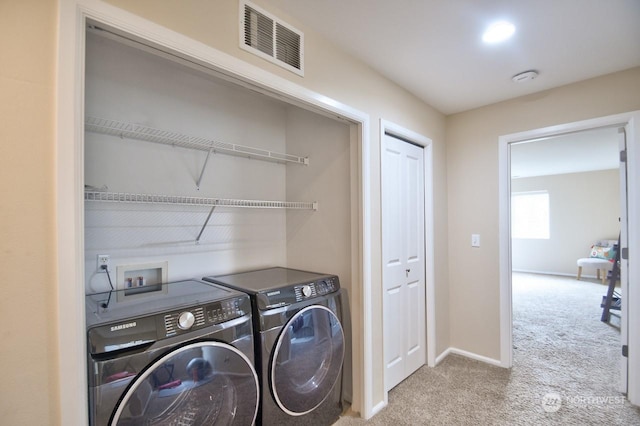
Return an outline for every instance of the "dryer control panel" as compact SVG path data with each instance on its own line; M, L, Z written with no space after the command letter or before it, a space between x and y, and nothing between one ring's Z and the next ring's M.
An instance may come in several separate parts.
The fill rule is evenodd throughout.
M332 277L326 279L297 286L294 287L294 290L296 302L299 302L303 300L320 296L334 292L339 288L336 284L337 277Z
M330 276L325 278L298 284L288 287L262 292L257 295L259 309L263 310L268 309L272 309L319 297L338 291L340 287L338 276Z

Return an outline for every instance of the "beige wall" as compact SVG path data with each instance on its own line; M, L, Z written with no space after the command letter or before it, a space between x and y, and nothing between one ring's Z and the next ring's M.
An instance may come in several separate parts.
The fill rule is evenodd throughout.
M511 185L511 192L548 191L550 214L550 239L512 239L512 266L513 270L569 275L575 275L577 271L576 260L583 257L587 257L591 244L600 239L617 239L620 228L618 219L620 214L620 194L619 169L513 179ZM593 275L595 271L585 271L584 276Z
M110 3L248 62L314 91L339 101L370 115L371 156L368 161L373 173L372 188L372 242L380 241L379 191L380 173L379 119L383 118L431 138L434 142L435 222L436 266L436 292L439 306L448 306L446 254L447 241L446 180L444 136L445 118L443 114L426 105L415 97L327 42L304 25L270 6L268 1L258 0L256 4L303 31L305 35L305 76L301 77L240 49L238 43L238 0L203 1L191 0L158 2L154 0L143 0L132 2L125 0L109 0ZM374 347L381 347L382 328L381 307L381 251L379 243L371 246L373 259L372 282ZM437 311L437 353L443 352L449 345L449 333L448 314L445 308ZM376 376L373 385L375 402L381 401L384 393L382 376ZM373 354L373 364L382 368L383 363L381 351L377 351Z
M200 1L110 0L114 4L325 95L370 114L372 191L379 194L379 152L378 119L383 118L431 138L434 142L436 278L438 354L451 345L491 357L498 356L497 167L497 137L502 134L640 108L640 68L452 116L446 123L449 146L445 152L445 117L362 64L345 55L298 22L270 8L266 0L256 2L305 31L306 76L302 78L238 49L237 0ZM0 76L2 100L0 157L3 161L0 183L4 198L0 208L0 271L5 292L0 300L0 320L16 327L3 327L0 362L4 367L5 390L0 401L2 424L59 424L58 363L56 359L58 340L56 319L57 299L55 235L54 151L55 48L58 2L54 0L5 0L0 3L0 37L3 55ZM374 312L381 312L380 287L380 247L376 243L372 249L376 269L373 273ZM372 218L373 242L380 240L379 196L374 196ZM483 234L483 247L473 252L467 247L471 231ZM381 346L381 317L373 317L377 348ZM376 399L382 395L382 377L377 377L374 387ZM381 352L374 353L374 363L382 364ZM448 268L447 258L455 259Z
M449 229L449 262L451 346L495 359L500 357L499 331L498 182L498 138L502 135L640 109L640 67L522 97L447 117L447 169ZM482 247L477 249L470 248L470 237L473 232L481 234Z
M52 319L56 317L56 281L54 163L55 44L56 40L57 2L37 0L3 0L0 4L0 125L0 192L3 198L0 205L0 279L3 294L0 300L0 362L2 366L3 389L0 393L0 423L8 425L40 425L55 424L59 414L56 323Z
M350 158L349 125L294 107L287 110L287 152L301 153L309 158L309 165L302 167L295 165L287 165L286 188L286 200L305 200L318 202L319 209L314 212L287 211L286 235L287 243L287 266L304 270L330 272L339 276L342 287L351 292L351 247Z

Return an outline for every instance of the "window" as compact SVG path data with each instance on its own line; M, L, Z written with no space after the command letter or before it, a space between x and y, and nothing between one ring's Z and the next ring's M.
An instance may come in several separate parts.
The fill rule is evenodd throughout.
M512 193L511 198L511 226L513 238L528 239L550 239L549 195L547 191L539 191L535 192Z

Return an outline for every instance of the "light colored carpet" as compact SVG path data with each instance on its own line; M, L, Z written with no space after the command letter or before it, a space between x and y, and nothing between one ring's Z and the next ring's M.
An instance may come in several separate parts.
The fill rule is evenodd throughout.
M514 312L514 367L509 370L454 355L449 356L435 368L423 367L389 393L389 405L368 421L344 415L335 425L341 426L360 425L631 425L640 425L640 409L629 404L618 390L620 362L619 329L600 321L601 312L600 302L607 288L595 282L577 281L573 278L526 274L514 274L513 286Z

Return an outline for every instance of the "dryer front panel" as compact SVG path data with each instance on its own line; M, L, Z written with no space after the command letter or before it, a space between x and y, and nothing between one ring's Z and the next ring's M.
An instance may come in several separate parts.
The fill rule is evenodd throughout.
M211 341L201 341L176 348L157 360L133 380L118 403L110 421L110 425L206 425L252 425L257 415L259 396L259 387L256 373L250 361L242 352L230 345L224 343Z
M300 310L287 322L278 338L272 357L270 372L271 389L276 402L281 409L292 416L301 416L314 410L326 399L340 378L344 357L345 342L343 330L339 320L333 311L321 305L312 305Z

